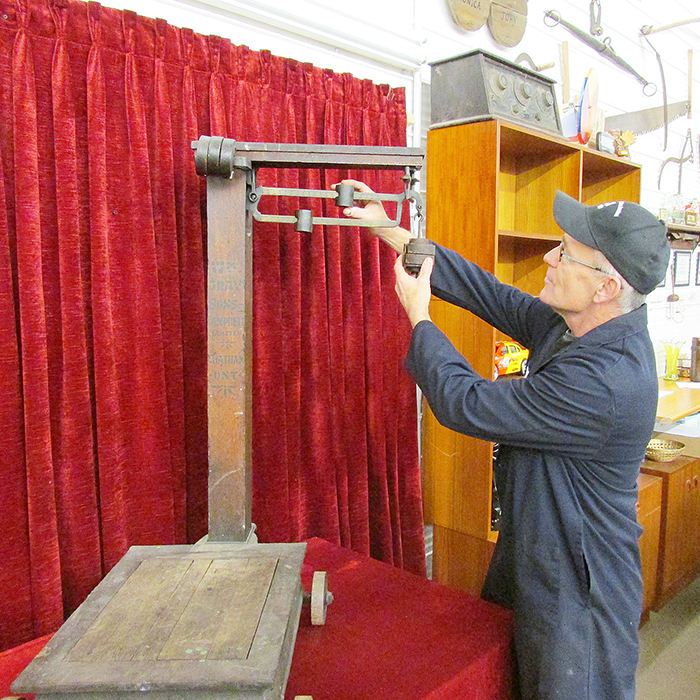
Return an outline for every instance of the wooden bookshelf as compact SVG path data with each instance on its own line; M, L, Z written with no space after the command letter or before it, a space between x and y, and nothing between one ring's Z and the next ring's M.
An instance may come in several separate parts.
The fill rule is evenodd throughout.
M510 284L535 295L541 290L546 270L543 255L558 243L562 234L551 213L555 193L558 189L589 205L617 199L639 202L641 167L561 139L496 119L432 130L428 134L427 169L427 232L430 239L453 249ZM480 592L497 535L491 528L492 470L492 444L458 434L439 425L426 406L423 435L424 486L426 521L434 526L434 575L437 580L476 594ZM494 329L467 312L437 299L432 301L431 316L482 377L493 377Z

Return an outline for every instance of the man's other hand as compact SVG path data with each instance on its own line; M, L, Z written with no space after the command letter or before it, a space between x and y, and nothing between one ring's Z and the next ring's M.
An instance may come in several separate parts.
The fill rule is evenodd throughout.
M396 278L395 288L400 301L408 316L413 328L421 321L430 320L429 307L431 296L430 278L433 269L434 261L431 257L425 259L422 264L421 269L417 277L411 275L403 268L403 256L398 256L394 267Z

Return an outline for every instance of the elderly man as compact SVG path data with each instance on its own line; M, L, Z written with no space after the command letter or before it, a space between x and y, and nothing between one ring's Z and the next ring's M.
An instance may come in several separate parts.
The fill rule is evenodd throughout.
M428 258L415 279L396 262L397 292L414 329L406 364L439 421L456 431L500 444L495 476L502 512L499 538L482 593L483 597L515 610L515 647L520 690L523 700L634 700L642 590L636 511L636 479L653 429L658 390L654 353L647 329L645 297L665 276L670 252L664 224L637 204L620 201L588 207L559 191L554 200L554 217L563 231L562 242L543 257L548 267L542 291L536 298L507 285L455 253L438 245L434 263ZM496 382L481 378L429 318L430 293L467 309L531 350L527 377ZM399 252L411 234L400 228L376 229L377 236ZM384 210L376 203L346 209L345 214L357 218L381 218ZM368 191L365 184L352 181L358 191Z

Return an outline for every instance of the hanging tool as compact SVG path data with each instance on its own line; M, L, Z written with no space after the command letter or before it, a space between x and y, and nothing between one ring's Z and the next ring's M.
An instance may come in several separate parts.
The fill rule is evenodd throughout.
M616 65L637 79L643 86L644 95L651 96L657 91L656 85L646 80L626 62L618 56L612 47L610 37L606 37L601 41L566 21L562 19L560 13L554 10L545 11L545 25L552 27L560 24L572 34ZM552 24L547 23L547 19L553 22Z
M591 0L589 12L590 12L590 34L594 36L599 36L603 33L601 22L601 4L600 0Z
M606 117L605 124L605 131L611 131L617 129L623 132L629 131L636 135L648 133L665 126L672 121L690 113L690 102L686 100L668 105L654 107L633 112Z
M651 43L646 35L644 37L650 47L655 53L660 72L662 89L663 105L664 142L663 151L666 150L668 139L668 127L669 119L666 87L665 76L661 56Z
M692 134L689 128L681 152L680 157L670 157L663 161L660 168L657 184L657 189L661 190L661 179L663 171L666 165L671 162L678 163L679 168L678 175L678 183L677 194L681 195L682 164L688 161L693 162L694 154L692 139ZM688 145L690 148L690 152L686 157L685 152Z
M606 118L605 127L607 132L618 128L621 132L628 131L636 135L648 133L664 126L664 151L667 146L668 123L684 115L690 119L692 106L691 96L692 92L692 48L688 55L688 98L684 101L668 104L666 100L666 91L664 73L660 58L656 51L662 78L662 87L665 103L661 106L614 116Z
M540 65L536 65L533 60L528 53L522 53L518 55L514 63L520 64L527 63L535 71L540 72L549 68L554 67L555 63L553 61L545 64Z
M659 32L693 23L700 22L700 17L695 18L691 18L686 20L683 20L673 23L656 28L650 25L644 25L641 29L641 34L647 35Z

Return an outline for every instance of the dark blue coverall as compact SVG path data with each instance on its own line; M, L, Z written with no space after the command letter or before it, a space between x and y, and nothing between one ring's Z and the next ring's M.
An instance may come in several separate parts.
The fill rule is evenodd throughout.
M602 324L555 353L555 347L567 330L564 319L538 299L506 285L453 252L438 246L431 282L434 295L469 310L531 350L528 377L496 382L481 378L435 325L427 320L415 325L406 366L423 392L438 421L455 431L500 444L495 476L502 510L501 531L481 596L515 610L515 644L522 700L634 700L642 590L638 536L642 533L636 517L637 477L654 426L658 387L653 349L647 330L646 305Z

